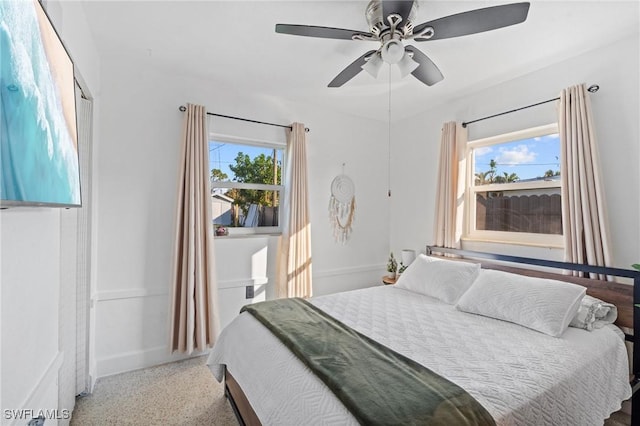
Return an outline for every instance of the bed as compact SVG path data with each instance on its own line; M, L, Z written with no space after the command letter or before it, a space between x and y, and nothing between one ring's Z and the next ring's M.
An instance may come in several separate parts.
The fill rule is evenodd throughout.
M485 274L507 274L502 277L529 277L533 280L552 278L586 286L589 294L617 307L617 325L605 324L590 331L565 325L556 331L557 324L540 317L518 324L525 310L510 302L514 309L506 310L507 319L495 319L503 313L472 312L476 309L489 309L500 292L481 303L476 295L471 295L471 282L457 294L451 294L454 283L445 287L445 293L439 294L413 289L408 275L403 286L383 286L312 298L311 304L350 328L435 373L463 389L486 410L498 425L601 424L611 413L620 409L622 401L630 398L636 383L634 375L629 376L629 363L624 341L634 339L621 333L619 326L627 330L634 329L634 287L630 285L571 277L526 269L519 269L479 259L524 263L553 268L570 269L569 264L430 247L426 253L455 253L466 257L462 261L444 260L438 265L482 263L482 273L489 285L501 277ZM218 381L224 380L227 395L241 424L290 425L310 424L343 425L362 423L338 396L329 390L325 380L320 378L253 315L243 311L221 334L208 359L208 366ZM577 265L574 269L632 278L637 285L640 275L633 271ZM397 397L378 388L377 397L382 410L393 411ZM473 289L478 291L480 279L456 276L460 282L473 281ZM573 288L566 294L574 298L577 290Z

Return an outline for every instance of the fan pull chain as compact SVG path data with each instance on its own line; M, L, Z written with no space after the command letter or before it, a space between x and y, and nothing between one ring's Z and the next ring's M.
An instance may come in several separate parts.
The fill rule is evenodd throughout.
M388 197L391 197L391 64L389 64L389 71L388 94Z

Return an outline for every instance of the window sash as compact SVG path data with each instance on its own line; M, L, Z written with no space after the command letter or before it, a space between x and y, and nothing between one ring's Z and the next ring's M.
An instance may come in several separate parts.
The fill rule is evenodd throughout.
M523 190L534 189L557 188L561 188L561 183L559 180L539 181L521 182L501 183L497 183L481 185L475 185L475 180L472 180L470 190L474 192L493 192L504 191Z
M254 183L249 183L229 181L216 181L211 183L212 188L247 189L254 190L277 191L281 192L285 189L283 185L264 184Z
M462 237L463 241L485 242L511 244L542 247L549 248L564 248L564 235L545 234L516 232L494 231L475 230Z
M557 123L550 124L471 141L467 142L466 163L465 202L465 227L462 239L469 241L479 241L547 247L562 248L564 244L564 235L520 232L481 230L476 229L476 201L477 193L537 189L557 188L562 189L561 180L515 182L509 183L496 183L481 185L475 185L475 171L474 166L475 149L483 147L498 145L518 140L550 135L559 132Z
M522 139L525 139L543 136L553 134L559 132L557 123L554 123L545 125L503 134L480 139L472 140L467 142L467 149L477 148L511 142Z
M248 138L225 134L215 133L211 132L209 135L209 141L224 142L231 143L237 145L248 145L267 148L274 149L282 150L284 151L286 147L286 142L272 141L263 140L254 138Z
M286 142L270 141L224 134L210 132L208 141L222 142L240 146L253 146L281 151L282 156L281 173L281 182L284 182L285 176ZM267 191L278 191L278 200L283 200L285 185L253 183L230 181L211 181L211 188L260 190ZM228 236L234 236L267 235L279 235L282 231L281 227L283 218L282 209L278 208L278 226L234 227L228 227Z

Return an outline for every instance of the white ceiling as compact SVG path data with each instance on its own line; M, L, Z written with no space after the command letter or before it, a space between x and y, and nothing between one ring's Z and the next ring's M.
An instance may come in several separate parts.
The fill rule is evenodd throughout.
M142 56L178 75L191 75L221 82L227 85L295 101L311 102L362 116L387 121L388 115L389 70L385 67L376 80L364 71L340 88L328 88L327 84L345 67L365 52L378 47L375 42L321 39L275 34L275 23L316 25L368 31L364 13L368 1L148 1L106 1L84 0L83 5L99 51L103 54ZM414 43L438 65L445 79L432 87L426 86L411 76L401 80L395 67L391 72L393 104L393 121L413 114L449 99L496 84L637 33L640 25L640 7L638 1L540 1L532 0L527 21L521 24L485 33L451 39ZM511 2L420 0L416 24L459 12Z

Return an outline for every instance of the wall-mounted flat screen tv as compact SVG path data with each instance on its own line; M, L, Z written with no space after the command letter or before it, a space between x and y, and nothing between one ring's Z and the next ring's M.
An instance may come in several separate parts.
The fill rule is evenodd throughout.
M81 202L75 96L74 65L67 51L40 2L36 0L0 1L0 207L22 206L79 207Z

